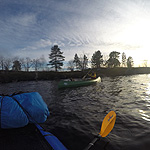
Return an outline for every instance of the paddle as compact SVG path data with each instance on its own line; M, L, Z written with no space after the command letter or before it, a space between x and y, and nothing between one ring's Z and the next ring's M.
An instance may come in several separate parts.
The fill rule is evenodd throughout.
M91 68L85 76L84 75L82 79L86 79L85 78L92 70Z
M116 118L116 113L113 111L112 111L108 113L105 117L102 123L101 130L97 136L93 139L91 143L89 143L89 145L83 150L89 150L100 138L101 137L105 137L110 133L114 126Z

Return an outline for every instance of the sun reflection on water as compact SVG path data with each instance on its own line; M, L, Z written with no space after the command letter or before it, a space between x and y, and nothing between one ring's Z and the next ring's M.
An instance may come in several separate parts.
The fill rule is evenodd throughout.
M146 120L146 121L150 122L150 117L147 113L146 115L146 111L140 110L139 111L139 112L142 117L142 119Z
M144 96L142 93L143 105L143 109L140 109L138 110L140 115L142 119L148 122L150 122L150 110L149 112L150 108L150 74L146 76L148 77L147 78L143 78L142 83L143 81L143 88L144 92L143 90Z
M149 82L146 90L146 92L149 96L150 94L150 84ZM150 76L149 75L149 77L150 77Z

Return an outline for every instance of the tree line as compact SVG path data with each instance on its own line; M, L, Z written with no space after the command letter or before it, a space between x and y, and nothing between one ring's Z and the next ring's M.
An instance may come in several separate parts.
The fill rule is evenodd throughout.
M22 58L17 57L11 58L6 58L2 56L0 56L0 69L3 70L7 71L10 70L17 71L21 71L23 70L28 72L32 67L32 70L38 71L40 69L44 70L42 69L46 68L45 64L47 63L44 57L44 56L39 57L41 58L31 59L30 57Z
M122 62L119 61L120 53L121 52L113 51L109 54L109 58L108 59L104 59L102 54L100 50L96 50L92 56L91 61L84 53L83 57L79 57L77 53L75 55L73 59L68 61L68 69L72 71L76 69L76 70L80 70L82 71L88 68L90 62L91 64L91 68L95 68L106 67L111 68L118 67L123 66L121 67L126 67L130 68L133 67L134 63L133 59L130 55L127 59L126 56L126 55L123 51L122 56ZM65 56L64 58L63 53L58 46L59 45L54 45L51 49L51 53L49 54L49 58L50 60L48 65L49 65L57 71L60 69L62 69L63 63L64 59L65 61Z
M27 71L31 70L31 67L33 71L44 70L48 70L50 69L46 66L51 66L51 68L54 68L56 72L62 68L64 64L65 58L65 56L63 56L63 52L61 50L58 46L59 45L53 45L55 46L51 47L51 51L49 55L49 62L47 63L43 55L40 58L32 59L29 57L23 58L15 57L11 59L10 58L6 58L2 56L0 56L0 69L3 70L9 70L20 71L22 70ZM109 55L109 57L104 59L104 58L100 50L98 50L94 52L91 59L89 59L85 53L83 56L79 57L77 53L75 54L73 59L68 61L67 65L68 69L69 70L74 71L76 68L76 70L80 70L82 71L90 67L92 68L109 67L107 68L121 67L119 66L131 68L134 64L133 59L130 55L127 59L126 56L126 55L123 51L122 56L122 62L119 61L120 56L120 52L114 51L112 51Z

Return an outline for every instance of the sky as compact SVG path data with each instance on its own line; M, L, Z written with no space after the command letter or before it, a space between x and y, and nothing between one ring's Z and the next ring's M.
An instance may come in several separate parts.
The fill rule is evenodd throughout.
M104 58L108 58L109 53L113 51L120 52L120 59L122 53L125 52L127 59L130 55L133 59L135 66L139 66L145 60L149 60L150 60L150 41L149 43L150 35L150 0L0 0L0 55L7 57L13 57L17 56L21 58L31 57L32 58L38 58L44 55L45 59L49 61L48 55L51 51L51 47L57 44L63 53L66 61L72 60L76 53L82 57L85 53L90 60L95 51L100 50ZM148 65L150 66L150 62L148 61Z

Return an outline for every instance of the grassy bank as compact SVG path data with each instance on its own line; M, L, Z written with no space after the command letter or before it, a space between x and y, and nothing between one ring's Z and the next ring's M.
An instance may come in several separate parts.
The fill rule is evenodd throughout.
M1 83L5 83L17 81L25 81L42 80L52 80L72 78L82 78L90 69L83 72L79 71L69 72L61 72L47 71L31 72L17 71L19 72L13 71L0 71L0 81ZM119 68L108 68L92 69L92 71L96 72L98 77L99 76L103 77L106 76L124 76L128 75L143 74L149 74L150 72L150 68L148 67L131 68L131 69L126 68L122 68L118 67Z
M79 71L73 72L62 72L46 71L33 72L17 71L0 71L0 82L3 83L13 82L24 81L45 80L56 80L68 78L78 78L82 77L83 74L84 76L84 73Z

